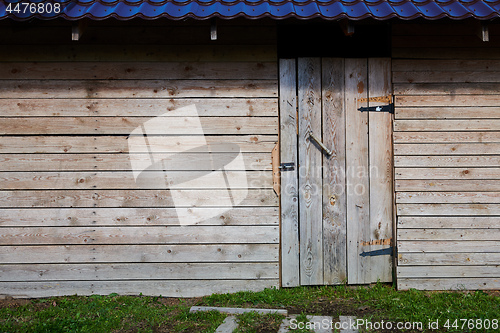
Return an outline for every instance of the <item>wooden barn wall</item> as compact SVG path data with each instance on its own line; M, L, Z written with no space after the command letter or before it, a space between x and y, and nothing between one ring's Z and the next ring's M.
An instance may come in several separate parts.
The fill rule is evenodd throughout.
M0 294L22 297L39 297L70 294L107 294L112 293L175 296L195 296L218 292L261 289L279 285L279 219L278 198L272 187L271 151L278 140L278 102L276 34L274 23L261 20L258 25L248 21L218 22L218 41L210 41L210 22L126 21L86 22L79 42L71 42L71 23L56 20L47 22L1 22L0 30L0 189ZM179 226L171 195L160 185L137 186L132 175L127 142L128 135L145 121L190 103L197 106L208 143L221 142L238 144L242 152L249 188L247 198L233 209L195 225ZM226 191L217 184L195 182L186 187L190 191L204 194L202 208L192 208L193 216L203 216L227 198ZM171 128L183 143L181 147L165 145L165 152L180 152L192 148L186 138L191 131ZM210 170L211 166L198 163L193 154L191 165L173 165L179 173L195 166L197 170ZM230 170L235 174L245 170Z
M500 29L498 25L489 25L490 42L484 42L478 37L479 25L473 22L440 21L436 23L416 24L394 24L392 37L393 55L393 77L395 100L394 145L396 201L397 205L397 283L399 288L438 289L500 289L500 165Z

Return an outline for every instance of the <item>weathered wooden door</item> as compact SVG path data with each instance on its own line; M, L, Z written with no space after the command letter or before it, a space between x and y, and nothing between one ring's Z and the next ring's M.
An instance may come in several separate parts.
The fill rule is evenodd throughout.
M281 191L281 260L282 286L337 284L345 282L352 284L372 283L377 281L388 282L392 280L393 189L392 144L392 116L391 112L359 111L359 107L371 107L390 103L391 88L390 75L390 59L382 58L371 59L300 58L280 60L280 127Z

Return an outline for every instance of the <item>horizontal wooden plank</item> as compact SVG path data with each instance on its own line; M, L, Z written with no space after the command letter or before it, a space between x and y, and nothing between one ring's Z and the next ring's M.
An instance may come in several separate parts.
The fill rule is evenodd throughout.
M148 62L152 61L167 62L231 62L254 61L265 62L277 61L277 45L207 45L209 41L204 45L131 45L127 44L113 45L101 45L97 46L90 44L26 45L9 45L9 52L0 54L0 62L42 62L46 61L55 62L67 61L72 62L126 62L133 61Z
M500 95L496 94L498 91L489 89L485 90L477 89L473 89L476 85L471 84L467 87L464 87L462 92L454 91L443 92L438 88L433 92L429 90L421 92L416 95L411 94L395 95L395 105L397 110L400 107L498 107L500 104ZM397 84L395 87L400 87L400 90L409 89L410 85ZM475 94L469 96L467 88L470 88L475 91ZM456 85L448 84L444 89L453 89ZM426 85L414 85L419 87L423 87Z
M69 190L80 189L166 189L172 188L179 189L261 189L273 187L272 171L212 171L208 170L196 171L189 171L144 171L135 179L133 171L91 172L0 172L0 190L12 190L57 189Z
M464 105L473 106L474 104L465 104L460 103L460 95L481 95L479 99L482 106L486 106L482 96L493 95L498 99L498 93L500 89L500 82L494 83L402 83L394 84L394 95L422 95L422 99L424 95L448 95L449 100L455 98L455 105ZM431 101L427 106L433 106L431 97ZM466 100L470 100L478 96L474 96L471 98L470 97ZM463 100L466 97L462 97ZM426 96L426 98L431 96Z
M129 152L128 142L128 135L120 136L91 136L0 136L0 153L4 154L9 153L33 153L37 154L50 153L122 153ZM214 145L220 143L229 143L232 145L215 145L219 152L234 152L236 147L243 152L255 152L270 153L278 140L278 135L251 135L241 136L206 136L205 141L210 145ZM157 153L164 152L184 152L191 149L199 148L199 138L194 136L153 136L148 138L150 145L153 144ZM130 151L136 153L149 153L146 147L134 146L134 149Z
M496 265L496 266L426 266L405 266L397 267L397 271L398 279L438 278L481 278L500 277L500 266Z
M209 295L213 293L234 293L240 291L261 291L266 288L279 287L279 279L260 279L258 280L159 280L105 281L72 281L50 282L8 282L0 284L0 294L12 296L16 298L33 298L72 295L108 295L112 293L117 293L121 295L134 295L176 297L199 297Z
M204 279L208 277L214 280L235 279L255 280L260 279L277 279L279 272L278 263L134 263L118 264L48 264L0 265L0 282L65 281L80 281L91 280L95 281L112 280L118 281L123 280L159 280L167 278L173 280L182 280Z
M125 26L116 24L100 25L87 25L78 43L91 44L97 46L133 44L146 46L154 45L199 45L207 43L207 40L218 45L259 44L276 44L277 32L276 25L235 24L230 26L217 23L218 37L216 41L211 41L209 35L209 20L199 20L205 24L182 24L174 25L166 23L164 26L134 25ZM1 40L4 45L12 44L51 45L59 45L68 41L68 25L49 26L44 22L43 27L36 25L23 25L22 30L15 26L2 25L2 33L6 36ZM179 19L171 22L180 23Z
M488 72L467 70L450 72L448 71L442 71L438 70L426 71L411 71L393 72L393 81L395 84L404 83L455 83L498 82L499 80L500 71L486 71Z
M500 143L500 130L495 132L393 132L394 143Z
M279 242L279 228L275 226L171 226L167 227L149 226L139 227L19 227L15 228L7 227L0 229L0 236L3 244L16 245L43 245L94 244L98 245L115 244L209 244L238 243L242 244L255 243L273 244Z
M475 204L471 203L459 204L436 204L397 204L397 209L398 215L468 215L472 216L481 215L500 215L500 204Z
M475 107L477 106L469 107L443 107L395 107L395 119L450 119L457 118L464 119L487 118L500 118L500 107Z
M474 59L476 60L422 60L394 59L392 62L392 70L395 72L407 71L420 72L424 72L434 70L454 72L459 71L475 71L479 72L500 71L500 62L492 60Z
M0 98L63 98L67 99L74 98L169 98L226 97L277 97L277 80L0 80Z
M142 158L150 160L150 155L146 154L135 154L132 156L128 154L0 154L0 171L110 171L124 171L131 170L131 160L138 161ZM155 158L164 160L161 165L155 163L148 168L148 170L206 170L210 168L206 163L208 158L214 161L222 161L234 158L237 155L230 153L180 153L173 156L168 154L163 154L165 158L159 154L154 154ZM232 163L225 165L225 170L244 170L248 171L271 170L271 153L240 153L244 163Z
M76 245L0 246L0 253L2 260L2 264L31 264L70 263L148 263L175 262L179 263L200 262L210 262L214 263L225 262L277 262L279 254L279 244L259 244L225 244L203 245L196 244L184 245L139 245L135 244L127 245Z
M7 191L0 191L0 207L9 208L37 207L41 208L56 207L64 208L79 207L85 208L98 207L108 207L112 208L125 207L156 207L161 208L174 207L234 207L231 203L236 198L246 198L235 206L278 206L277 196L272 189L265 189L251 190L234 190L230 192L226 190L187 190L180 192L174 201L169 190L53 190Z
M432 143L426 144L404 144L396 143L394 146L394 151L395 155L498 155L500 148L500 143L469 143L461 144L463 143L447 144Z
M439 59L462 60L469 60L482 59L486 60L491 59L500 59L500 48L496 47L486 48L466 47L458 48L460 47L454 48L439 47L431 48L417 47L409 48L411 47L402 48L392 47L392 58L415 59ZM393 32L395 29L393 26Z
M159 116L168 117L176 113L169 112L186 106L195 105L199 116L203 117L212 116L222 117L229 116L278 116L278 107L276 98L191 98L166 98L144 99L128 98L124 99L3 99L0 111L0 117L30 117L34 116L41 117L86 117L109 116L132 117L138 116L143 117L154 117Z
M465 35L474 36L477 38L477 33L476 29L478 28L477 21L473 20L448 20L444 21L440 20L425 20L427 21L409 20L407 21L402 20L394 22L393 35L420 36L461 36ZM500 26L495 23L488 25L490 35L500 35ZM487 45L489 43L483 43Z
M495 278L481 277L479 278L457 278L425 279L406 279L402 278L397 280L397 286L398 290L418 289L423 290L457 290L461 291L466 290L487 290L489 289L496 290L500 288L500 277Z
M91 25L98 28L117 27L132 27L146 29L144 28L159 27L192 27L196 26L209 27L207 20L167 20L164 22L158 22L162 20L144 20L126 20L122 21L118 20L116 21L96 20L94 25ZM234 18L233 20L221 21L220 26L228 26L232 27L233 25L246 27L259 25L268 26L275 26L275 20L262 18L264 19L256 21L243 18ZM43 27L60 27L64 28L68 26L67 21L61 20L47 20L43 22ZM36 24L32 28L33 29L37 28Z
M0 209L0 226L4 227L11 226L42 227L58 226L62 227L79 226L163 226L180 224L178 213L175 208L108 208L104 209L82 208L73 208L41 209L33 208L21 209ZM215 208L191 208L184 217L192 216L197 225L277 225L279 221L279 211L277 207L263 207L253 208L235 208L222 212Z
M487 216L400 216L397 221L398 229L413 228L474 228L478 229L483 228L498 228L498 217L492 216L493 217Z
M399 203L500 203L500 192L427 192L396 192L396 202Z
M413 20L411 21L405 21L401 20L393 23L392 35L397 36L407 36L407 38L411 38L415 36L454 36L471 35L475 36L472 23L464 20L450 21L433 20L422 22Z
M398 179L458 179L456 180L465 179L500 179L500 167L498 166L495 168L458 168L460 167L452 168L395 168L395 178Z
M483 241L398 241L398 254L406 252L437 253L463 253L467 254L472 253L500 253L500 242L496 241L488 241Z
M414 48L420 47L429 48L433 47L446 48L461 48L466 47L481 48L500 47L500 43L495 38L491 38L491 40L486 43L476 35L472 34L456 35L440 35L437 31L435 35L420 35L417 31L414 36L402 35L392 35L392 46L398 48L403 48L407 47ZM479 26L475 27L470 26L471 32L479 31L480 27Z
M210 147L200 146L200 136L186 135L148 135L147 138L149 145L145 145L142 140L127 142L128 148L125 150L130 153L145 153L157 155L162 158L161 153L166 152L186 153L193 152L191 153L201 152L205 154L207 148L213 153L258 152L265 152L269 155L277 141L278 135L251 135L247 136L225 135L207 135L203 137L201 142L205 142ZM272 119L277 120L274 118L259 118L262 119ZM252 145L262 146L258 148ZM137 136L131 136L128 138L133 138ZM142 134L137 137L142 138Z
M400 253L398 256L398 266L413 265L423 265L427 266L434 265L438 266L445 265L460 265L464 266L467 265L478 266L493 265L497 266L500 259L500 253Z
M396 191L459 191L457 192L466 191L472 192L485 191L497 192L500 191L500 180L396 180L395 185Z
M434 229L436 228L427 229L419 228L417 229L399 229L397 233L398 241L500 241L500 229L496 228L488 229L473 229L469 228L465 229L450 228Z
M175 208L110 208L104 209L82 208L68 208L46 209L26 208L28 209L6 209L0 210L0 226L4 227L11 226L27 226L36 227L63 226L146 226L154 225L158 226L180 225L178 214ZM191 208L184 217L189 218L190 214L198 225L278 225L278 207L263 207L253 208L235 208L222 212L215 208Z
M483 119L479 120L475 119L460 120L456 119L446 120L437 119L415 120L406 120L396 119L394 122L394 131L498 131L500 128L500 119Z
M495 167L500 165L500 156L394 156L395 168L402 167L472 167Z
M67 80L83 79L88 80L118 80L171 79L211 79L222 80L243 78L248 80L263 79L277 79L277 62L271 62L144 62L115 62L111 63L97 62L0 62L0 80L22 79Z
M57 117L53 118L41 117L10 117L1 119L0 124L0 135L23 135L32 134L37 135L44 134L53 135L64 134L93 135L102 134L106 135L115 134L128 135L137 127L147 122L147 135L185 135L199 132L199 127L201 123L203 133L208 135L227 134L278 134L278 117L272 117L159 117L155 118L145 117Z

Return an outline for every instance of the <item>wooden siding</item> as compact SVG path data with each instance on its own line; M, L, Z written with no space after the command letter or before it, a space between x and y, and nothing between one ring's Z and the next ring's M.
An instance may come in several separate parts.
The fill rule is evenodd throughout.
M279 219L278 196L273 192L271 151L278 140L278 78L275 28L273 24L221 23L218 41L210 43L209 22L169 23L134 21L126 23L91 22L79 42L71 44L71 25L57 20L28 26L20 30L4 22L0 27L9 37L3 40L8 46L0 56L0 246L0 293L20 297L41 297L74 294L135 294L173 296L194 296L243 290L256 290L279 285ZM127 138L134 129L152 118L192 104L196 104L207 143L231 143L240 149L244 164L227 171L225 175L236 191L247 192L246 198L234 207L229 204L228 190L217 182L218 177L193 180L184 186L183 196L174 200L164 185L153 182L136 184L131 169L131 153L148 153L144 151L129 151ZM181 128L169 120L148 134L151 143L166 154L183 153L184 163L170 161L166 170L176 175L212 171L212 166L204 164L199 154L184 151L196 148L200 142L192 134L196 124ZM193 195L199 200L188 215L200 223L180 226L175 206L191 204ZM214 153L214 159L223 159L234 153L232 146L224 146ZM227 211L213 216L222 205ZM166 141L161 135L167 130L170 135ZM244 171L248 182L240 182ZM154 168L158 175L166 169Z
M395 97L394 150L397 216L397 284L399 289L500 289L500 272L498 265L500 245L500 88L500 57L498 52L500 32L498 24L490 26L490 42L482 42L476 35L477 27L468 23L447 21L433 24L398 24L393 26L393 77Z

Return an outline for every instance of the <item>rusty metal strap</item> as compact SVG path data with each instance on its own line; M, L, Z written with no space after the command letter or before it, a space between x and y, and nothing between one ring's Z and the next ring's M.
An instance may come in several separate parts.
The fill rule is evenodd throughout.
M381 239L368 241L362 242L361 243L362 246L377 245L391 245L392 243L392 238L387 238L389 239Z
M388 104L392 103L392 100L393 96L391 95L387 95L385 96L375 97L365 98L361 98L357 99L357 102L363 103L364 102L374 102Z

